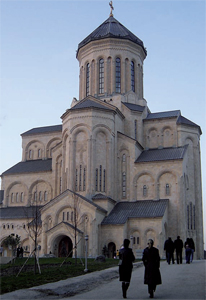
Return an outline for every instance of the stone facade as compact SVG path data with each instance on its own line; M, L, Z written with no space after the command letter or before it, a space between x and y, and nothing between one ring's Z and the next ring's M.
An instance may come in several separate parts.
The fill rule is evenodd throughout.
M200 127L182 116L180 110L165 112L151 113L143 96L143 63L147 54L142 42L111 16L98 29L98 36L95 31L79 44L77 55L79 63L79 100L74 98L70 108L63 113L61 125L34 128L22 134L22 161L2 174L1 199L1 243L11 232L21 236L21 244L29 254L34 249L34 243L27 229L28 224L34 217L37 207L41 214L41 220L38 224L41 229L38 239L41 255L52 253L59 257L63 255L63 244L68 254L75 255L74 247L77 242L77 256L84 256L85 247L84 236L89 235L88 252L91 257L101 254L104 246L108 247L110 257L114 256L116 250L120 248L124 238L131 238L133 250L140 250L145 247L148 238L153 238L155 245L159 248L161 256L164 257L163 244L170 235L174 241L179 234L184 241L188 237L193 238L196 246L195 258L203 258L203 232L200 153ZM107 25L110 32L105 35L104 29ZM10 255L9 249L5 249L4 255Z

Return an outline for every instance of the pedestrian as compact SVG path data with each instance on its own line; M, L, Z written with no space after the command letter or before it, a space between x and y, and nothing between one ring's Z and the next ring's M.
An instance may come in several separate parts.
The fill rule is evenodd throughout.
M190 260L190 264L193 260L193 258L195 250L195 244L193 239L191 237L189 240L190 250L191 248Z
M23 255L24 251L22 245L19 252L19 257L23 258Z
M172 259L172 261L173 265L174 263L174 244L170 236L165 242L164 247L165 252L166 250L166 258L169 265Z
M190 257L192 252L190 246L190 240L191 239L187 238L184 245L185 249L186 263L186 264L190 264Z
M182 264L182 254L183 246L183 242L180 238L180 236L177 236L177 238L174 242L174 248L176 251L176 256L177 264L180 264L178 263Z
M119 254L119 279L122 283L122 288L123 298L127 298L126 295L129 285L130 285L131 275L133 267L133 262L135 259L135 257L133 253L131 248L129 248L130 240L128 239L124 239L123 245L124 247L120 249Z
M144 266L145 266L144 283L148 285L148 291L150 295L150 298L154 298L154 293L156 289L156 285L160 285L162 283L161 276L159 268L160 268L160 261L159 250L153 246L154 243L152 239L148 239L148 247L145 248L143 252L143 256L142 258Z
M19 258L20 254L20 246L18 246L16 251L17 255L17 258Z

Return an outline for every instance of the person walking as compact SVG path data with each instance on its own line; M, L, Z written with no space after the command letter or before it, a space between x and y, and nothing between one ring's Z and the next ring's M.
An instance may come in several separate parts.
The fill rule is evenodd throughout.
M142 260L145 267L144 280L144 284L148 284L148 291L150 295L150 298L154 298L154 293L156 289L156 285L158 285L162 284L161 276L159 268L160 268L160 260L159 251L157 248L153 247L154 243L152 239L148 239L148 247L144 248Z
M195 250L195 244L193 239L191 237L189 240L190 250L191 248L190 260L190 264L193 260L193 258Z
M174 242L174 248L176 251L176 256L177 264L180 264L178 263L182 264L182 254L183 246L183 242L180 238L180 236L177 236L177 238Z
M133 262L135 259L135 257L133 253L131 248L129 248L130 240L128 239L124 239L123 245L124 247L120 249L119 254L119 279L122 283L122 288L123 298L127 298L127 291L130 284L132 270L133 268Z
M174 263L174 244L170 236L165 242L164 247L165 252L166 250L166 258L169 265L172 259L172 261L173 265Z
M191 239L187 238L184 244L185 249L186 263L186 264L190 264L190 257L192 252L190 246L191 248L190 244L190 240Z

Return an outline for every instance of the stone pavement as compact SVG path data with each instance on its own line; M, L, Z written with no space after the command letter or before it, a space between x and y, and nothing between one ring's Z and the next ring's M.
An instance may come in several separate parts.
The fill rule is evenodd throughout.
M122 299L121 284L118 279L118 267L114 267L106 270L85 274L85 275L40 286L1 295L1 300L13 299L17 300L27 299L25 300L42 299L48 300L59 299L69 300L78 299L93 299L97 300ZM206 299L206 260L197 260L190 264L185 264L185 262L181 265L169 265L165 262L161 262L161 266L160 269L162 277L162 285L157 286L155 294L155 299L189 299L193 300L197 299L202 300ZM147 286L143 284L144 270L142 263L135 263L130 286L127 295L127 299L148 299L149 297L147 290Z

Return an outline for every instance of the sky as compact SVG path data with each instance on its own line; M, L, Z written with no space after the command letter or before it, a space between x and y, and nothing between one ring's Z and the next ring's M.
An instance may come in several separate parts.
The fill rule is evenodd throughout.
M76 57L76 51L79 43L110 16L109 0L72 0L26 0L22 1L14 0L0 0L0 75L1 79L0 90L0 174L22 160L22 151L21 134L30 129L38 127L61 124L61 115L70 107L73 97L79 98L79 66ZM142 0L113 0L114 12L114 17L143 41L147 51L147 57L144 63L144 96L152 113L156 112L174 110L180 110L182 115L200 126L203 132L201 139L202 183L204 218L206 218L206 156L205 152L206 146L206 28L206 2L202 0L174 0L170 1ZM206 244L206 221L204 227L204 235Z

